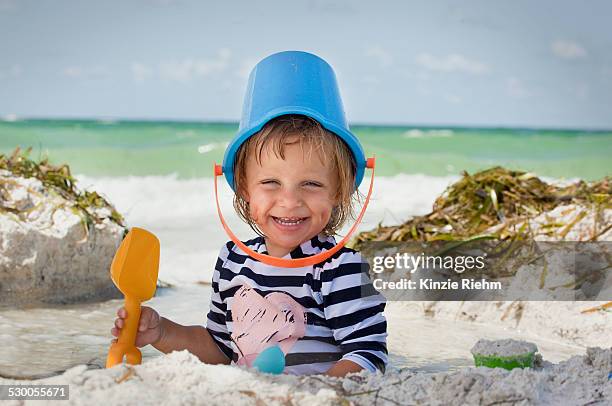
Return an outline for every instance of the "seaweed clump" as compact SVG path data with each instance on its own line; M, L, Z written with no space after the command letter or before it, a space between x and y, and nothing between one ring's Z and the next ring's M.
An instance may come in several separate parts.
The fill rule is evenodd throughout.
M106 199L94 191L80 191L76 186L76 182L67 164L59 165L51 165L46 157L37 162L29 158L31 147L24 151L17 147L10 156L0 153L0 169L6 170L17 176L25 178L36 178L46 187L57 193L72 204L73 211L82 214L87 230L95 223L100 223L106 218L125 228L124 219ZM10 180L0 178L0 211L11 212L19 215L21 210L5 204L3 189ZM110 214L105 217L96 211L103 208L107 209Z
M378 226L375 230L362 232L353 239L351 245L357 249L365 241L417 241L421 242L444 241L464 241L478 239L522 239L531 236L525 220L551 210L562 204L576 203L593 207L599 215L605 209L612 208L612 186L610 177L591 183L580 181L563 187L547 183L530 173L505 169L501 167L494 167L471 175L464 171L460 180L448 187L442 195L437 198L430 213L412 218L402 224L394 226ZM604 231L608 230L610 225L604 225Z

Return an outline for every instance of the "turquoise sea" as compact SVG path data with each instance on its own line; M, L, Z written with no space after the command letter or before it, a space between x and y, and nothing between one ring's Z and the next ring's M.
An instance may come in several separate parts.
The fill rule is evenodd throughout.
M495 128L479 128L372 126L352 126L368 156L375 154L377 158L377 174L382 177L402 173L435 176L458 175L462 170L475 171L496 165L533 172L540 176L594 180L612 174L612 131L551 130ZM9 153L17 146L24 148L32 146L32 157L48 156L53 163L69 163L73 173L91 176L166 175L176 173L180 179L211 176L213 162L220 162L226 145L238 129L236 123L140 121L58 120L19 120L15 121L0 121L0 152Z

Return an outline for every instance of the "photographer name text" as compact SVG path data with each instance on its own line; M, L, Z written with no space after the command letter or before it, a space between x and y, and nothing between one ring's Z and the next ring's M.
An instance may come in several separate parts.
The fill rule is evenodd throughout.
M404 278L397 281L387 281L380 279L373 279L374 288L378 290L456 290L460 289L467 290L502 290L502 284L498 281L490 281L483 279L462 279L459 281L449 279L442 281L429 278L414 280Z

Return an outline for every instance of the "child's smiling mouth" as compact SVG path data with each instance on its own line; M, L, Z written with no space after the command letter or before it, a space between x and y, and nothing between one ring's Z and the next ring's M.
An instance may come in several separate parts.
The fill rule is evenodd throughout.
M279 217L271 216L275 224L279 226L283 229L293 229L297 228L300 224L304 223L309 217Z

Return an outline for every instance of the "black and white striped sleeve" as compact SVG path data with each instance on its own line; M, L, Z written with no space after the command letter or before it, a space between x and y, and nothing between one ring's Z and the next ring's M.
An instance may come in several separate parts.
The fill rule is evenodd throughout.
M207 316L206 328L214 340L221 351L231 360L233 355L233 351L231 345L230 335L226 323L226 318L227 306L221 298L219 291L219 282L221 269L229 254L229 249L228 244L222 248L219 256L217 259L212 279L212 289L209 313Z
M332 260L330 269L324 269L321 276L322 282L321 289L326 320L333 332L334 337L340 344L343 354L342 358L352 361L372 372L378 370L384 373L388 360L386 343L387 331L387 324L383 313L386 303L385 298L375 290L369 277L369 265L358 252L347 250L338 257Z

